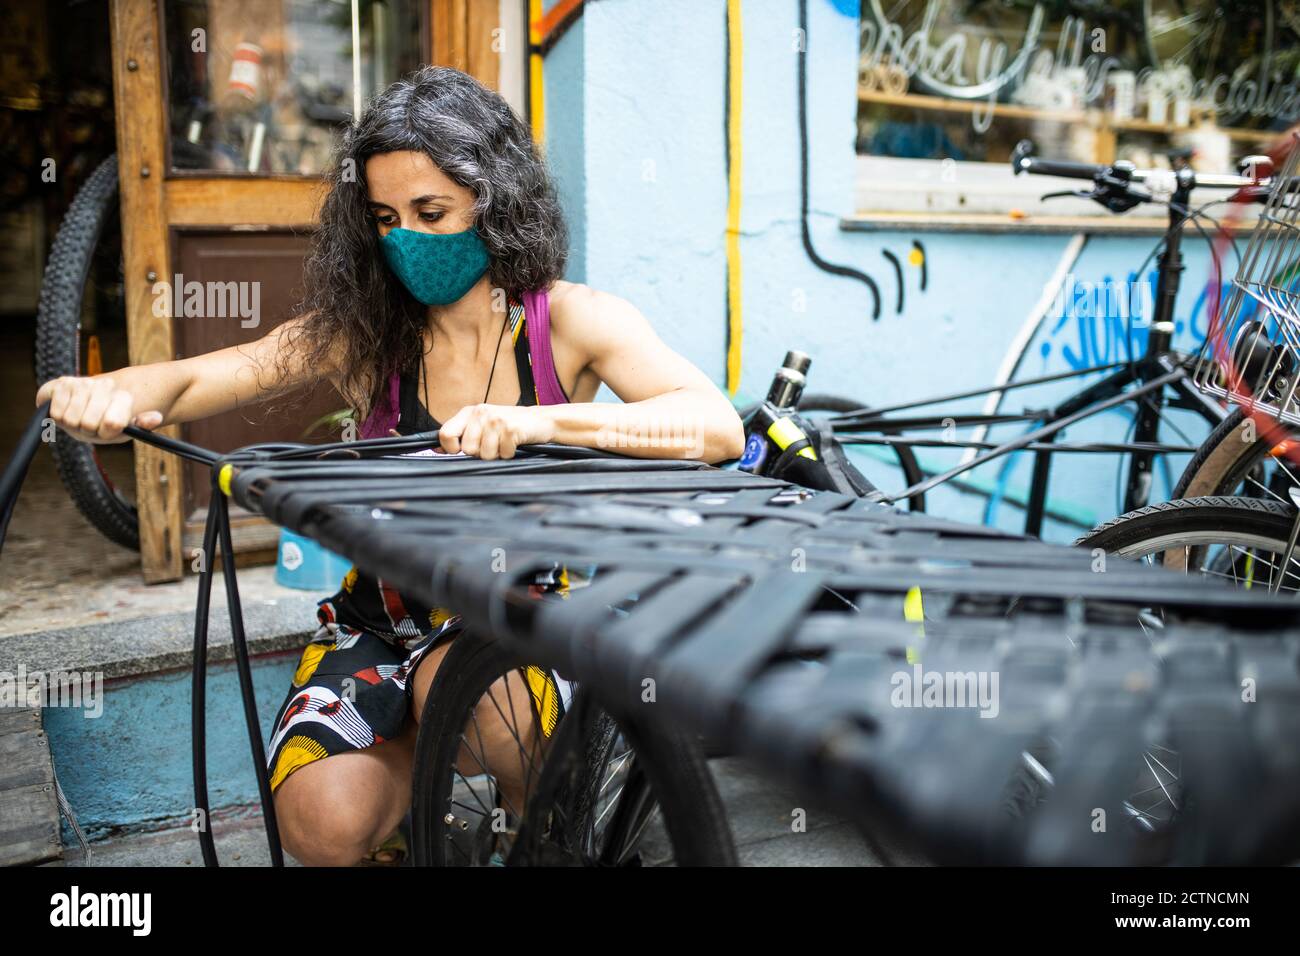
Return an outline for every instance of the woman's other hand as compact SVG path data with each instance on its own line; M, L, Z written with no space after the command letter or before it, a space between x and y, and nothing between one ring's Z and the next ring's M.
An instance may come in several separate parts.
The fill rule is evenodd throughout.
M538 406L512 406L479 404L464 407L439 428L439 439L442 449L449 454L461 453L487 460L512 458L520 445L546 443L553 439L554 425Z
M137 411L135 398L132 393L120 387L108 376L89 377L61 377L45 383L38 391L36 398L37 408L49 400L51 406L49 415L52 420L77 440L95 443L114 443L129 440L122 432L130 424L152 430L163 423L163 413L156 410Z

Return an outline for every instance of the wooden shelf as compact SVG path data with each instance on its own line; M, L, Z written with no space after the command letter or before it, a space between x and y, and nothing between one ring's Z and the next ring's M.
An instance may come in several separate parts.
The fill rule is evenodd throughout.
M1051 111L1011 104L995 103L991 104L986 100L966 101L919 94L895 94L869 90L860 88L858 96L860 102L944 112L964 114L985 113L991 109L995 116L1025 119L1036 119L1066 123L1083 123L1089 121L1089 114L1081 111Z
M840 219L840 229L850 232L871 232L892 231L983 234L1006 233L1054 235L1070 235L1074 234L1160 236L1168 230L1168 221L1163 218L1144 216L1139 217L1105 215L1075 216L1020 214L937 212L892 212L867 210ZM1234 224L1232 232L1249 232L1254 222Z
M1270 141L1282 134L1276 131L1265 131L1240 128L1195 125L1179 126L1168 123L1155 123L1141 119L1113 119L1104 110L1093 109L1082 111L1056 111L1003 103L990 104L987 100L970 101L918 94L894 94L859 87L858 100L863 103L959 114L986 113L991 110L994 116L1064 123L1086 124L1101 130L1131 131L1164 134L1188 133L1207 128L1225 134L1234 139L1263 142Z

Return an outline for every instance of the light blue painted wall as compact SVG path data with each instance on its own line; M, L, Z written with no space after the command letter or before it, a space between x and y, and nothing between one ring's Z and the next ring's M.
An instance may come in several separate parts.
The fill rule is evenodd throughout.
M43 718L59 780L82 827L93 840L123 829L144 829L190 821L194 803L191 764L190 673L171 672L138 679L115 681L104 688L103 715L89 720L82 711L69 708L45 708ZM210 805L214 811L251 807L259 800L235 668L230 664L218 664L208 667L206 741ZM264 744L269 739L273 720L290 687L298 653L254 658L252 668ZM65 832L65 846L72 838Z
M853 0L809 0L808 73L811 235L821 257L863 270L877 279L883 300L880 321L870 319L871 299L863 284L818 270L805 255L800 239L795 0L744 0L743 176L742 243L745 336L739 402L761 397L785 350L798 347L814 356L811 389L843 393L877 405L988 385L1069 242L1068 236L964 235L919 232L851 233L840 229L840 218L852 213L859 5ZM665 339L721 383L725 374L725 241L727 197L724 142L725 4L720 0L601 0L593 2L547 60L548 138L568 210L586 212L573 231L583 241L570 276L629 299L645 313ZM1088 526L1116 515L1114 458L1057 456L1050 502ZM1073 271L1083 280L1128 279L1156 240L1102 236L1090 240ZM1021 376L1062 371L1085 352L1075 323L1049 320L1030 348ZM1209 268L1204 243L1191 241L1179 310L1181 346L1195 344L1188 330ZM970 520L986 518L986 497L943 488L932 495L931 510ZM896 280L882 249L906 261L915 239L927 252L928 288L921 293L918 268L905 265L905 311L895 315ZM1070 435L1078 439L1122 437L1130 416L1111 415ZM1041 407L1067 390L1042 388L1013 396L1007 408ZM867 468L883 488L901 486L894 468ZM1030 461L1024 455L1012 471L1010 489L1027 485ZM979 469L975 484L992 488L1002 466ZM1046 536L1071 540L1079 528L1051 524ZM1018 528L1021 514L1003 506L996 523ZM1194 442L1206 431L1200 423L1178 419ZM560 144L580 142L582 155L559 156ZM956 460L942 450L923 457L938 465ZM581 117L582 135L573 132L574 117Z
M570 94L568 86L574 77L583 76L585 56L585 33L579 24L569 30L548 53L544 75L545 101L554 108L547 109L544 153L554 177L571 235L571 251L566 276L571 281L586 282L587 231L585 143L585 98Z

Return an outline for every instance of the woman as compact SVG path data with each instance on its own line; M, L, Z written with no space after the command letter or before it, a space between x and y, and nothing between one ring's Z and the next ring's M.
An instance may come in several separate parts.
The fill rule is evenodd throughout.
M440 427L440 450L491 459L511 457L521 444L552 442L613 449L645 457L687 457L713 462L736 458L743 450L743 428L730 403L702 372L664 345L635 307L618 297L560 279L566 258L566 232L552 184L526 128L501 97L460 71L431 66L388 88L346 134L306 271L307 295L301 314L254 343L177 361L46 383L35 401L51 401L51 418L80 440L113 443L130 423L147 428L192 421L328 379L364 418L362 434L406 434ZM458 619L443 609L427 608L352 570L338 593L319 604L320 631L305 651L274 729L269 759L282 840L288 852L305 864L346 865L358 862L396 827L409 807L415 724L434 674L458 629ZM495 766L506 804L522 803L521 781ZM495 744L489 739L487 758L514 744L499 718ZM591 402L604 382L625 404Z

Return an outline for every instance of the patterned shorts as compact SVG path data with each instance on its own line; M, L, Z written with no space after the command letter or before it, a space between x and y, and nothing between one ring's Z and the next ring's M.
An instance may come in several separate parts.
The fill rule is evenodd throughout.
M343 591L318 603L319 628L303 652L286 699L277 715L268 751L268 766L273 791L296 770L323 757L365 748L401 736L413 707L409 680L423 657L431 650L451 640L464 631L463 618L444 608L422 608L412 614L413 605L381 582L371 590L368 582L360 583L355 568L345 577ZM534 598L566 598L572 588L588 586L595 568L571 569L557 565L552 571L540 573L529 589ZM359 594L373 596L373 607L382 607L384 619L371 630L338 622L339 608ZM527 679L554 690L554 694L537 693L533 701L543 708L543 700L566 707L573 689L564 678L528 667ZM556 714L543 715L545 727L553 724ZM392 636L380 636L386 625Z
M326 756L364 748L398 737L404 730L411 710L410 677L425 654L463 631L460 616L449 616L437 629L406 648L374 634L340 624L323 624L303 651L289 693L276 718L268 752L268 767L273 791L296 770Z

